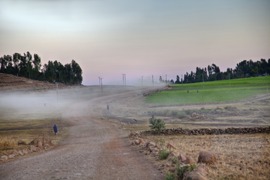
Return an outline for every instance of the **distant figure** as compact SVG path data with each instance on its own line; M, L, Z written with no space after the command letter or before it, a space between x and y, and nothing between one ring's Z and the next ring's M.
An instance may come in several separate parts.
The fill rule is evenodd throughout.
M55 134L56 135L58 131L58 128L56 124L54 124L53 129L53 130Z
M109 112L109 105L107 103L107 109Z

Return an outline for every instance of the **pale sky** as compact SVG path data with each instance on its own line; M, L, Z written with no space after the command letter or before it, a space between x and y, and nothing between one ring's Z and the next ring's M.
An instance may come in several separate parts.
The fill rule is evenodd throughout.
M153 73L157 81L158 76L167 74L168 79L175 79L176 75L180 75L200 67L205 67L210 64L214 63L224 70L228 67L234 68L236 64L242 60L270 58L270 0L188 0L184 1L178 0L52 0L0 0L0 56L7 54L11 55L16 52L23 53L28 51L40 55L43 64L51 60L59 60L62 64L69 63L73 59L79 63L83 71L83 85L98 84L98 76L103 77L103 84L121 84L122 73L126 74L128 84L138 81L142 76L150 78Z

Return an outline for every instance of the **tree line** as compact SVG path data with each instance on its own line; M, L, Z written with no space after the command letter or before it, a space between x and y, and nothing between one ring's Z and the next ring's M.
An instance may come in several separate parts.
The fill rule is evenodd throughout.
M11 55L5 55L0 58L0 73L6 73L15 75L25 77L36 80L47 81L54 83L56 82L61 83L72 85L77 85L82 83L82 70L78 63L74 60L64 65L57 61L58 60L53 61L49 61L42 66L41 62L41 58L36 54L33 55L29 52L22 54L18 53L14 53L11 57Z
M170 83L180 84L181 83L187 83L202 82L207 81L224 80L251 77L269 75L270 73L270 60L269 58L267 62L264 58L260 60L256 61L248 60L250 61L244 60L242 61L236 65L235 69L229 68L228 67L226 71L222 72L219 67L215 64L209 65L206 67L202 68L196 67L196 71L191 71L190 73L186 72L180 79L179 75L176 76L176 80L171 80ZM159 80L162 81L162 79Z

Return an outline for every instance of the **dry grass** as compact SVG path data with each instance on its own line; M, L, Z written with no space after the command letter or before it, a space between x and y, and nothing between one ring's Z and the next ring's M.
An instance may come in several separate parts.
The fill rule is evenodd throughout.
M164 144L171 143L177 148L177 152L185 154L190 157L197 161L199 152L203 150L211 151L217 154L219 158L218 162L214 165L208 166L207 170L209 179L269 179L270 175L270 134L256 134L254 135L211 135L189 136L184 135L174 136L149 136L146 138L160 144L160 143Z
M45 137L51 140L52 140L53 144L57 144L61 139L67 135L66 127L70 125L69 124L65 122L59 120L52 122L52 121L48 119L43 119L45 120L22 120L18 121L14 120L6 121L8 120L0 120L0 156L2 155L6 155L11 153L15 150L18 150L23 148L29 145L18 145L18 141L23 141L27 144L31 142L32 140L36 138ZM59 126L60 124L59 129L60 129L59 133L56 137L52 131L52 127L53 123L57 123Z
M5 150L13 149L16 148L17 144L17 143L16 139L8 137L7 136L3 137L1 135L0 140L0 151Z

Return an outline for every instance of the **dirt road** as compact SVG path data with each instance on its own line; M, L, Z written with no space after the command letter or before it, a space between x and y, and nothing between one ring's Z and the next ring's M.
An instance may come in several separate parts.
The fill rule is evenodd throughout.
M111 122L107 119L97 117L102 115L103 110L99 110L99 106L105 106L108 101L112 102L118 95L110 95L106 97L93 98L85 103L77 103L76 108L72 108L66 109L67 114L71 114L79 109L82 111L89 111L82 116L75 115L67 119L74 124L69 130L69 136L56 148L44 153L32 156L21 158L15 161L4 163L0 165L0 179L23 179L27 180L32 179L141 179L163 179L162 175L155 169L151 163L138 154L130 145L127 138L128 132L121 130L118 124ZM131 92L132 93L124 96L128 97L136 92ZM119 97L123 95L123 93L119 93ZM92 105L96 103L96 107Z
M41 154L0 165L0 169L1 179L84 179L161 179L161 174L147 161L137 154L137 152L131 148L126 138L126 133L121 131L117 125L103 120L96 120L89 117L78 117L71 120L77 124L70 129L70 136L54 150Z

